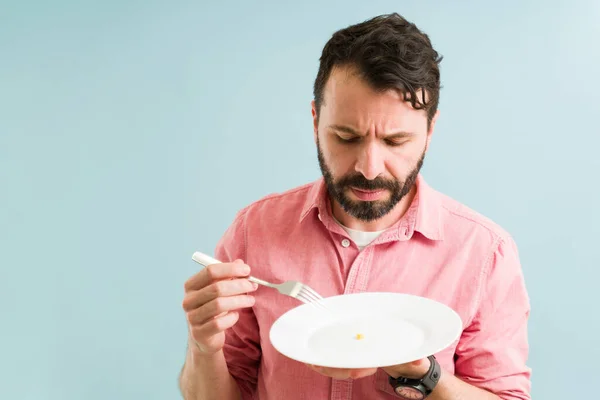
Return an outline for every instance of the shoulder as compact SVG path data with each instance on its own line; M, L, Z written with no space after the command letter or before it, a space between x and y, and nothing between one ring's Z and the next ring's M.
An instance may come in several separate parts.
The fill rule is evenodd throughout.
M480 238L485 238L495 243L508 241L512 240L509 232L502 226L490 218L447 195L434 190L434 194L437 198L440 209L440 222L444 225L444 232L457 233L461 236L466 235L474 239L473 234Z
M249 204L239 211L235 218L235 222L246 224L256 222L256 220L263 220L267 218L271 221L282 218L288 220L295 216L299 217L304 207L310 200L310 191L318 182L311 182L282 192L272 193L264 196Z
M237 212L233 220L217 244L216 255L224 260L232 260L236 258L246 259L248 245L252 238L261 237L272 237L285 230L285 226L296 216L300 216L303 207L309 199L309 193L314 184L306 184L283 192L269 194L249 204Z

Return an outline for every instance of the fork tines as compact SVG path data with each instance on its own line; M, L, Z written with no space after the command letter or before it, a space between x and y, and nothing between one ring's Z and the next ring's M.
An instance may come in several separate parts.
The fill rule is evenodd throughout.
M323 297L321 296L315 291L307 285L302 285L302 286L296 296L297 299L305 303L314 305L324 310L328 309L322 304L320 300L323 300Z

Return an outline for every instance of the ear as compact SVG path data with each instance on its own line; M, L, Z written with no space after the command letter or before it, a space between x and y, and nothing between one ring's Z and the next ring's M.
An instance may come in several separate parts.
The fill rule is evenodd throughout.
M428 130L427 135L426 150L428 150L430 143L435 127L438 118L441 110L437 110L432 119Z
M316 106L314 99L313 101L311 101L312 114L313 122L313 130L315 143L317 142L318 128L318 122Z

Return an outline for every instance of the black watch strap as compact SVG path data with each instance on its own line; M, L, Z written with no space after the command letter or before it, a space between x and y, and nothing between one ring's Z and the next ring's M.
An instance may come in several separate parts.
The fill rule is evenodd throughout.
M395 378L389 376L389 381L395 390L399 387L409 387L417 390L424 394L424 398L431 394L441 377L441 368L435 357L433 355L428 357L430 361L430 366L428 371L424 377L420 379L413 379L401 377Z
M441 376L441 368L434 356L427 357L431 363L428 373L421 379L422 383L428 390L427 395L431 393L438 383Z

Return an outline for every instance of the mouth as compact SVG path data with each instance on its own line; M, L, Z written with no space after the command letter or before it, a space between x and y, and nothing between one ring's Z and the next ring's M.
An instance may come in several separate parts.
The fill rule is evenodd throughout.
M359 200L366 201L373 201L380 200L384 195L386 191L385 189L379 189L371 190L359 189L354 187L350 187L351 191Z

